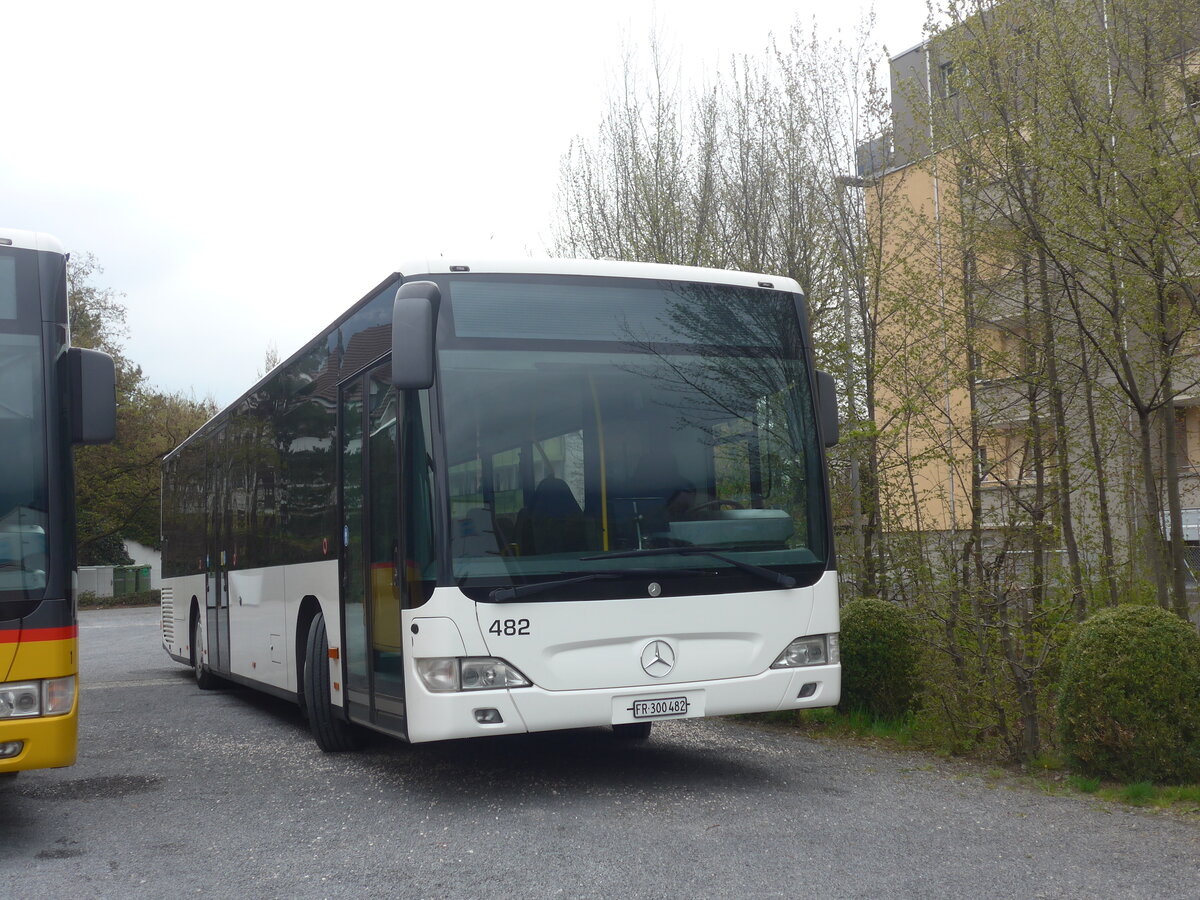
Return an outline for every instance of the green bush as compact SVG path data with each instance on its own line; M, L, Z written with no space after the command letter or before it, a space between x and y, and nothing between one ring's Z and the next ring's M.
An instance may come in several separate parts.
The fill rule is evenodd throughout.
M1126 781L1186 782L1200 780L1200 638L1193 626L1159 607L1127 605L1104 610L1077 627L1067 644L1059 687L1059 732L1064 752L1074 768L1087 775Z
M161 590L153 589L140 592L127 594L117 597L99 597L91 592L83 591L78 594L77 600L79 609L94 609L145 606L157 606L160 602Z
M841 634L842 690L840 707L845 710L863 710L880 718L897 718L910 710L918 687L917 672L918 658L914 632L903 609L896 604L870 598L850 600L841 610Z

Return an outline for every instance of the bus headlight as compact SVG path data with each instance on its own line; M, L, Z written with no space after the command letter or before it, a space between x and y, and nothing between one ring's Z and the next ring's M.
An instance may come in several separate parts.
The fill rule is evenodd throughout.
M52 716L64 715L70 712L74 704L75 692L75 676L68 676L62 678L50 679L43 681L44 697L44 706L43 715Z
M0 685L0 719L13 718L35 717L41 715L41 684L36 681L26 683L12 683Z
M832 664L840 662L838 634L830 634L801 637L794 640L788 645L771 666L774 669Z
M18 683L0 684L0 719L66 715L73 708L75 693L75 676Z
M417 671L425 685L431 692L469 691L531 686L531 682L517 669L502 659L486 657L468 657L464 658L419 658L415 660Z
M515 668L501 659L489 658L467 658L460 660L461 686L463 690L481 690L530 686L531 682Z

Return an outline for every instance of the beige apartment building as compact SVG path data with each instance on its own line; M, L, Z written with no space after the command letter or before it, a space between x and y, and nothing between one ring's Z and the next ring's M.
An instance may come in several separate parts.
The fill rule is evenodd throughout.
M1186 222L1172 238L1173 269L1156 271L1157 283L1126 260L1113 269L1111 295L1100 290L1104 273L1068 266L1061 257L1036 251L1038 241L1023 241L1016 204L1029 202L1010 162L976 146L962 153L944 122L963 122L969 91L983 91L968 66L948 49L965 47L961 33L938 37L891 57L892 133L881 147L862 148L859 175L883 187L868 193L868 215L884 217L885 257L881 279L890 308L881 319L878 335L879 391L876 422L892 460L883 462L882 521L889 535L913 532L961 538L949 543L952 553L975 533L994 553L1009 552L1017 570L1033 546L1050 568L1066 566L1066 543L1073 540L1088 582L1110 574L1127 585L1145 571L1148 523L1157 522L1161 538L1170 539L1175 490L1189 590L1200 572L1200 369L1200 314L1186 271L1196 255L1196 229ZM1200 111L1200 59L1190 39L1162 58L1162 104L1191 141ZM1070 201L1056 196L1046 206L1058 214L1028 219L1049 232L1070 219ZM960 133L984 134L996 113L975 108ZM1128 306L1124 318L1106 315L1106 299ZM1120 82L1096 87L1121 100ZM1047 194L1060 186L1047 177L1036 187ZM1010 125L1010 133L1025 139L1034 129ZM1156 317L1141 296L1157 297ZM1104 268L1104 254L1094 254L1094 269ZM1080 3L1084 16L1103 7ZM1103 35L1108 23L1096 19L1096 34Z

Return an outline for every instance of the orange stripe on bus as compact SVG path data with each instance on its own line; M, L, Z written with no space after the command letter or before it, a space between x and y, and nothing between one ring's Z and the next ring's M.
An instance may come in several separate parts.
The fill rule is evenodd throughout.
M53 641L77 638L79 628L75 625L60 627L15 629L0 630L0 644L7 643L18 643L40 641Z

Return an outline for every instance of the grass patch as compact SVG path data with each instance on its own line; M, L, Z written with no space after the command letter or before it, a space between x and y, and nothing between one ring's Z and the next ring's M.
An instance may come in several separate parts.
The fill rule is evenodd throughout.
M1191 785L1187 786L1167 787L1158 789L1160 794L1174 803L1190 804L1200 810L1200 785Z
M1143 781L1125 785L1120 792L1120 800L1133 805L1145 805L1156 797L1156 792L1152 782Z
M791 726L811 734L876 740L907 747L919 745L914 717L910 714L893 718L875 716L864 710L843 711L837 708L828 707L806 710L781 711L752 716L762 721Z
M1100 778L1071 775L1066 778L1066 785L1074 791L1091 795L1101 799L1133 806L1161 809L1191 816L1200 815L1200 785L1156 786L1148 781L1144 781L1126 784L1102 782Z
M1059 756L1048 753L1041 753L1029 763L1030 769L1035 772L1048 773L1060 772L1065 769L1065 765L1063 761Z
M1101 789L1101 781L1099 778L1076 775L1070 775L1067 781L1068 785L1075 790L1082 793L1095 794Z

